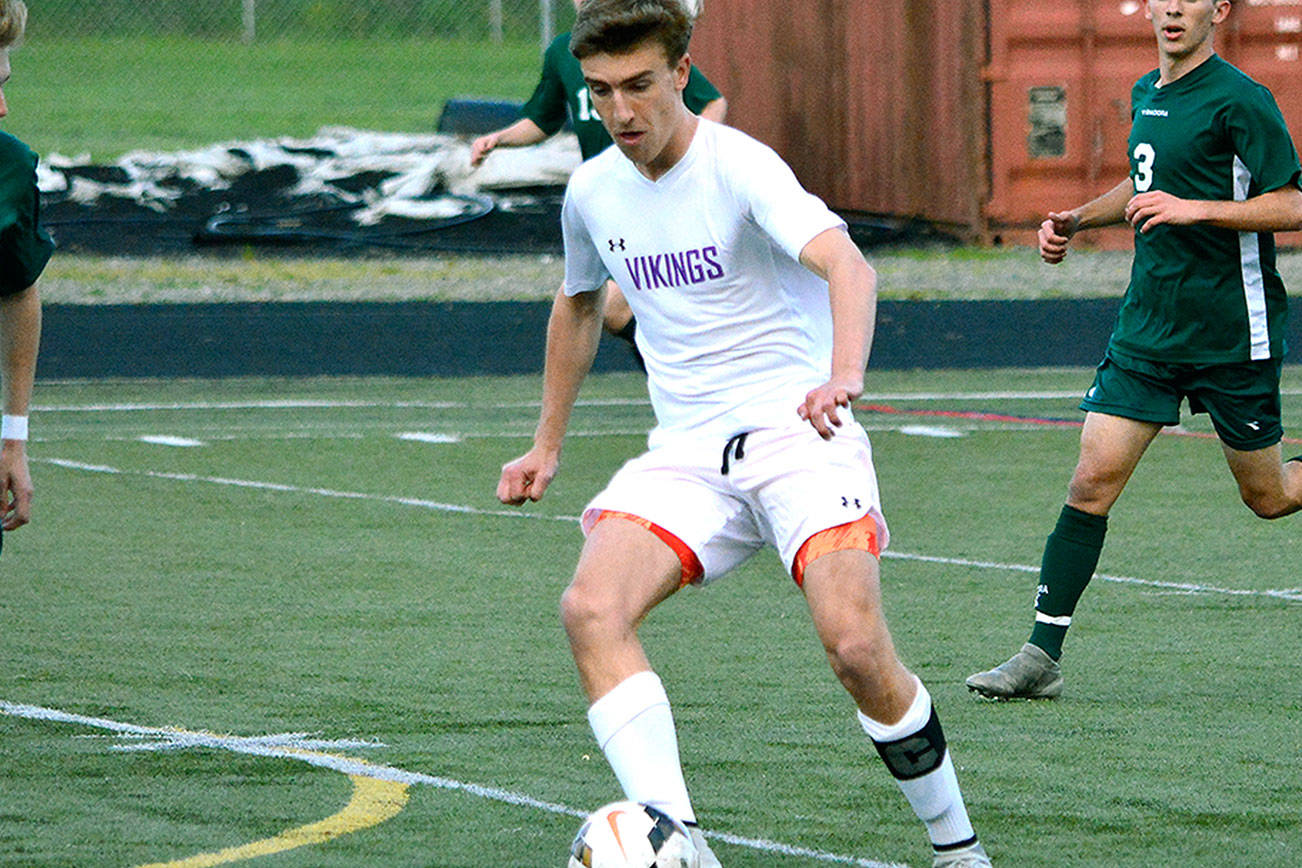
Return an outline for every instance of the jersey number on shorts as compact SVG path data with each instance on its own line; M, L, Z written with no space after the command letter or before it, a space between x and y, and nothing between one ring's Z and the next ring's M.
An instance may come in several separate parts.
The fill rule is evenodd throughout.
M1134 176L1134 185L1136 192L1145 192L1151 188L1153 181L1153 174L1152 170L1155 157L1155 151L1152 145L1144 141L1136 145L1133 154L1137 164Z

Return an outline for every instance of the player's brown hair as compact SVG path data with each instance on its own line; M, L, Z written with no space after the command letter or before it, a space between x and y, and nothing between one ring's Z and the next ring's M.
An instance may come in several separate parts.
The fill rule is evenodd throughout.
M646 41L654 41L664 49L666 60L672 65L687 53L694 22L681 0L584 0L579 9L570 42L570 50L578 60L599 53L618 54L627 53Z
M24 33L27 17L27 8L23 0L0 0L0 49L6 49L12 47L20 41Z

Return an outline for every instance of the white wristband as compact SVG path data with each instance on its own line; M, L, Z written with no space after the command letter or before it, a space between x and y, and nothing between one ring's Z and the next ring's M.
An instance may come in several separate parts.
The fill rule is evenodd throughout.
M28 416L4 415L0 419L0 439L26 441L28 437Z

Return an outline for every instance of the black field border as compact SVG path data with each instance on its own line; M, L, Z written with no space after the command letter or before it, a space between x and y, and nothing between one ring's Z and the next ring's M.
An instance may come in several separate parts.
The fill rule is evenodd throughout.
M47 305L38 374L42 379L277 376L453 376L530 374L541 372L549 302L287 302L108 305ZM1118 298L1080 300L882 301L870 369L900 369L1089 366L1099 362L1119 305ZM636 370L632 354L620 341L604 338L593 370L601 372ZM1295 303L1289 329L1290 362L1302 362L1302 312Z

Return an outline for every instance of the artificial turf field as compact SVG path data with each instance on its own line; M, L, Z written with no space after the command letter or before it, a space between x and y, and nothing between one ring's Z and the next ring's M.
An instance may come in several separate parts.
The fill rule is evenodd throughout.
M5 537L0 583L0 864L20 866L249 865L284 866L560 866L580 815L620 794L591 736L556 611L580 544L574 517L620 463L641 450L651 414L636 376L593 377L576 412L561 474L542 503L513 511L493 498L499 465L525 450L537 414L538 378L446 380L278 380L40 383L33 419L34 524ZM1302 517L1263 523L1241 506L1204 417L1186 420L1188 436L1159 437L1112 515L1110 540L1067 643L1065 697L1055 702L990 703L967 693L962 678L1005 658L1026 638L1037 559L1063 498L1077 443L1075 400L1089 371L871 372L865 411L894 542L882 565L887 611L902 658L927 682L946 728L972 816L997 866L1302 865L1302 680L1297 623L1302 609ZM850 704L823 661L799 593L768 552L707 589L682 592L651 615L641 634L674 702L689 787L727 868L929 863L925 835L857 726ZM1285 374L1287 432L1302 434L1301 372Z

